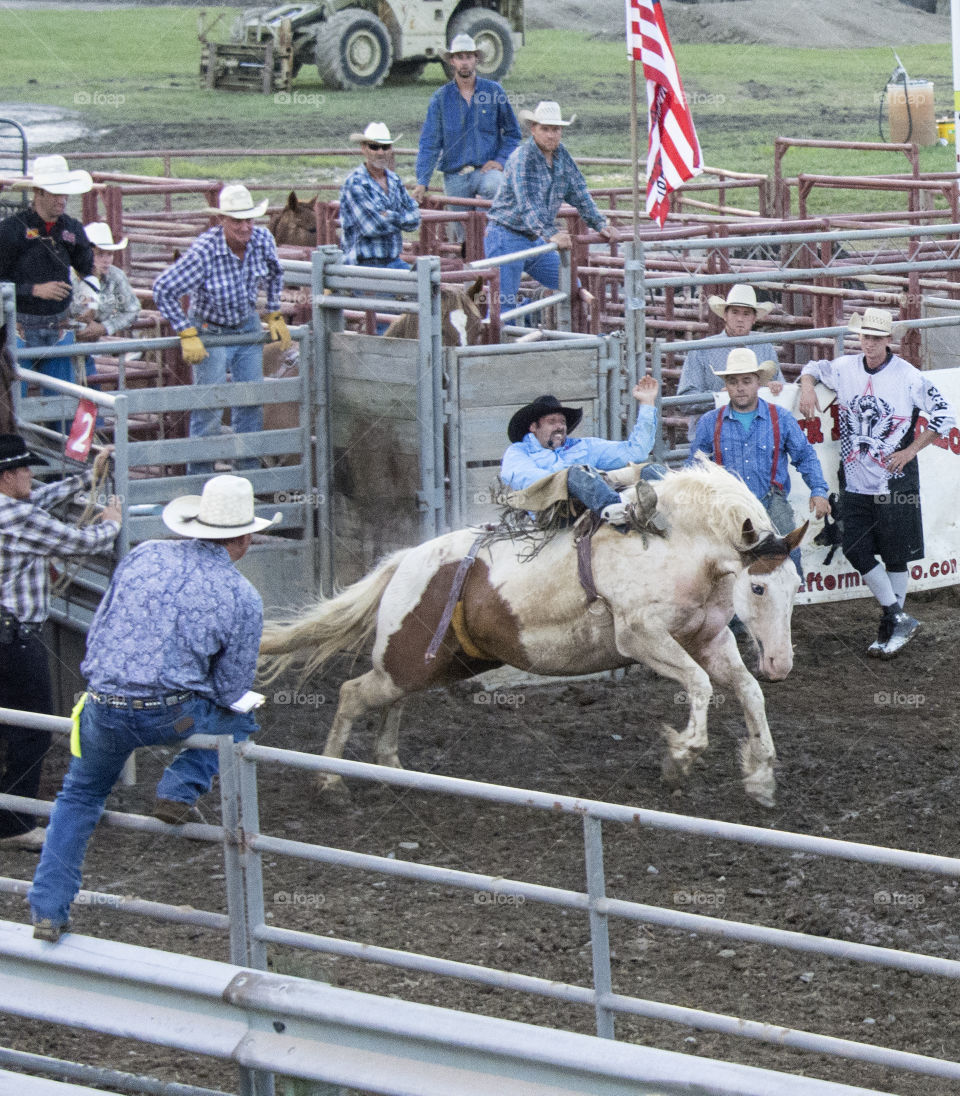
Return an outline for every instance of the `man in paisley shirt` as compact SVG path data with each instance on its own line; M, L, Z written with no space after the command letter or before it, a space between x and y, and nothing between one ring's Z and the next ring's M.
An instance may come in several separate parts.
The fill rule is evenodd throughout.
M851 317L850 330L859 333L862 353L806 363L802 371L798 409L803 417L817 413L816 380L835 391L840 414L840 511L843 523L843 551L883 609L877 639L867 649L870 657L894 658L920 627L919 621L904 612L909 562L924 556L917 453L956 426L955 414L929 377L889 350L894 328L891 312L877 308L866 308L862 317L856 313ZM921 413L926 418L923 431L917 429Z
M242 699L253 682L263 622L262 597L234 566L248 551L252 536L278 521L255 517L253 489L246 479L225 475L208 480L201 496L184 496L169 503L162 513L164 524L185 539L144 541L119 564L91 625L82 670L89 682L72 747L74 756L51 815L44 849L29 895L35 938L56 942L68 927L69 908L80 887L86 846L121 769L134 748L156 745L173 746L193 734L225 734L240 742L256 731L258 723ZM157 786L154 817L176 826L200 817L194 802L209 790L218 768L216 751L189 748L180 752L165 770Z

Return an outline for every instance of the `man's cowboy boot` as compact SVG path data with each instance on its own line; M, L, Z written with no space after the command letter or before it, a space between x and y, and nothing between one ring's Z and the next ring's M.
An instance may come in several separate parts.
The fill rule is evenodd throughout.
M668 526L665 516L657 510L658 500L655 490L650 483L644 480L638 480L634 486L635 500L629 504L633 523L638 530L644 530L664 536L667 532Z

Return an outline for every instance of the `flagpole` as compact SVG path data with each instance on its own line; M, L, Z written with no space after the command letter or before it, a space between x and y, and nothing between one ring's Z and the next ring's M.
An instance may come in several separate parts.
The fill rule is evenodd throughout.
M633 210L633 235L635 250L639 243L640 192L639 181L639 152L637 99L638 95L637 60L631 59L631 105L630 109L631 125L631 158L633 166L632 192ZM959 0L953 0L954 4Z

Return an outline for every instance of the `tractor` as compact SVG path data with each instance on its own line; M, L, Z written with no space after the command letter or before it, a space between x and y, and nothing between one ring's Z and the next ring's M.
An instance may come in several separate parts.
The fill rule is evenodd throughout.
M267 9L261 8L245 10L233 26L231 48L249 51L252 59L260 49L273 66L282 55L290 58L286 70L294 77L304 65L315 65L324 84L333 89L375 88L386 79L399 82L416 80L430 61L440 61L448 42L459 32L471 35L486 55L478 67L479 74L499 81L510 69L516 48L524 43L523 0L355 0L322 0L318 3L293 3ZM208 56L206 76L208 86L220 86L220 80L210 76Z

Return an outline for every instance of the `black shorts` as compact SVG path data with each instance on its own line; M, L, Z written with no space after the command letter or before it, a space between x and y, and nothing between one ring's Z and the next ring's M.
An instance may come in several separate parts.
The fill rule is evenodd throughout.
M891 492L881 495L864 495L841 490L840 507L843 526L842 548L850 563L863 575L873 569L878 555L889 571L906 571L908 562L924 557L924 545L918 474L913 460L913 468L891 482Z

